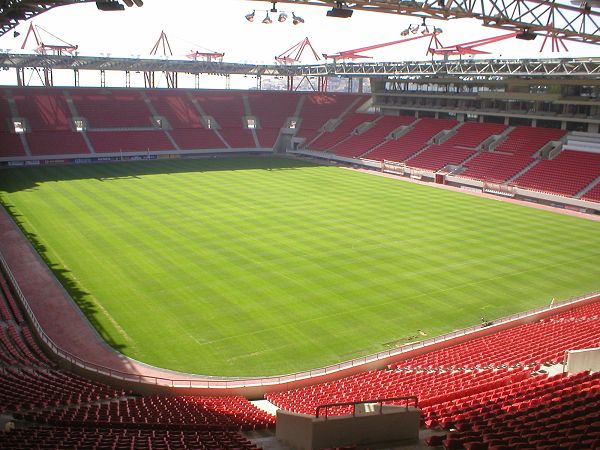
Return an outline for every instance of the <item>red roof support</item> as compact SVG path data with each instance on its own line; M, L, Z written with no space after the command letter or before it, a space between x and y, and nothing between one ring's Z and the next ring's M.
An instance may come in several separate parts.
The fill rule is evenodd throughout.
M308 47L311 51L316 61L318 61L321 59L310 42L309 38L305 37L304 39L293 46L278 56L275 57L276 61L281 64L291 64L299 62L305 49Z

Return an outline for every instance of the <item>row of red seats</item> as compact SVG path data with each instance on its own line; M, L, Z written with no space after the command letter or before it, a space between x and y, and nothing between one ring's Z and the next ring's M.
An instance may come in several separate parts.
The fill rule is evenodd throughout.
M308 148L315 150L328 150L337 145L343 142L350 137L352 132L360 125L364 123L376 120L378 116L373 114L355 113L350 113L344 117L340 123L336 126L334 130L324 132L321 134L314 140L308 144Z
M90 434L90 438L99 439L107 432L111 434L115 428L121 429L115 434L125 436L143 432L144 436L153 431L147 429L165 430L160 436L183 429L195 430L190 436L195 436L203 429L216 435L220 432L231 431L224 440L206 439L207 448L255 448L240 435L239 431L270 427L274 425L275 418L254 406L244 397L186 397L136 396L55 368L36 343L14 299L10 307L4 292L11 294L5 279L0 278L0 303L0 376L3 382L0 386L0 414L12 414L15 419L29 422L35 427L8 433L0 433L0 448L24 448L14 445L16 435L19 442L39 442L54 448L56 441L52 436L39 438L40 425L53 424L50 434L68 435L73 426L103 427L101 431ZM164 437L142 439L150 448L204 448L195 440L184 446L164 442ZM72 448L95 448L87 442L76 445ZM118 440L110 441L112 445L119 444ZM142 441L138 439L134 444L141 445ZM63 443L60 448L71 448Z
M135 430L119 428L104 428L54 427L45 426L35 428L16 430L9 433L0 433L0 449L11 450L55 449L66 450L213 450L219 449L228 450L259 450L250 441L238 433L225 431L152 430Z
M452 119L443 119L423 118L414 122L410 130L397 139L388 141L367 154L369 159L380 160L388 160L402 162L409 158L419 151L426 147L431 139L443 130L449 130L456 126L458 122Z
M590 190L584 195L581 198L585 200L600 202L600 183L598 183Z
M471 149L475 149L487 139L494 135L500 135L506 130L507 126L502 124L477 122L465 122L458 128L456 133L443 143L450 146L463 147Z
M456 430L444 436L431 437L427 442L431 445L442 444L448 449L542 448L595 448L596 442L600 443L600 424L597 413L600 407L600 373L590 374L586 372L570 376L561 374L553 377L539 376L524 380L510 387L504 387L487 393L485 397L475 395L450 403L438 405L434 408L425 408L426 423L430 426Z
M317 406L324 404L371 400L379 398L387 398L414 395L418 396L420 405L457 397L469 393L509 383L527 376L527 372L519 370L454 371L408 371L380 370L366 372L339 380L288 391L266 394L265 398L277 406L287 410L307 414L314 414ZM330 410L329 415L347 414L351 411L350 406Z
M583 318L574 325L571 320L545 320L523 325L442 349L400 362L392 364L390 368L416 369L445 368L467 368L471 369L508 366L528 366L537 364L561 362L567 349L578 349L594 347L600 343L600 301L590 306L594 314L585 314L583 310L577 312Z
M476 156L465 165L466 170L460 175L474 179L498 181L505 182L534 161L532 156L550 141L561 139L566 134L564 130L549 128L537 128L522 126L517 126L508 133L506 139L502 142L491 152L484 152Z
M572 196L580 191L600 175L600 154L590 153L578 151L567 150L560 153L557 157L552 160L543 160L514 181L519 186L529 189L547 192L568 196Z
M275 417L256 408L243 397L172 397L146 396L144 397L132 397L108 403L73 406L67 409L53 409L41 411L33 411L19 415L26 420L39 423L68 426L76 424L80 425L111 426L128 425L149 426L161 428L184 427L190 429L196 429L245 431L266 428L275 424Z
M349 109L354 110L367 100L368 96L346 95L338 95L327 93L312 93L304 95L299 114L301 121L297 135L299 137L305 138L307 143L313 141L328 120L341 117L345 111Z
M473 150L452 146L446 143L441 145L431 145L418 155L405 161L407 165L431 171L437 171L448 165L459 165L476 152Z
M367 152L378 145L383 143L386 137L399 127L411 124L416 118L409 116L380 116L376 118L375 124L361 134L351 136L338 144L331 147L331 151L341 156L352 157L357 157Z

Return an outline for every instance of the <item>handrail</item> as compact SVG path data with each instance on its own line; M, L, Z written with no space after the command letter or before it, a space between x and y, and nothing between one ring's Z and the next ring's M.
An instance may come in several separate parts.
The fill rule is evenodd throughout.
M67 362L86 370L110 377L116 380L137 382L142 384L182 388L203 388L228 389L279 385L330 374L380 360L401 355L408 352L481 330L481 325L473 326L395 348L327 366L306 371L274 376L258 377L213 377L200 375L194 379L177 379L152 376L121 371L87 361L61 348L45 333L27 301L5 259L0 251L0 267L8 278L14 291L25 310L30 321L39 337L55 355ZM569 304L573 304L586 299L600 296L600 290L587 294L515 314L494 320L493 325L504 323Z
M320 409L325 409L325 419L329 418L328 417L328 409L334 407L353 406L352 416L356 416L356 406L360 404L379 403L379 414L383 414L383 403L386 402L406 400L405 406L408 411L410 399L414 401L413 407L418 407L418 397L413 395L414 396L405 396L388 398L380 399L366 400L346 402L325 404L317 406L315 412L315 417L318 418L320 417Z

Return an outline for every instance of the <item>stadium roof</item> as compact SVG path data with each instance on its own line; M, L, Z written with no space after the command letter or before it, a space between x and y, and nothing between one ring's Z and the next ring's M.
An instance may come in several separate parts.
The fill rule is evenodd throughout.
M383 63L331 63L304 65L268 65L170 59L122 58L70 55L59 55L0 53L0 68L8 69L13 68L18 69L32 67L51 69L158 72L162 71L198 74L215 74L226 75L231 74L265 76L341 76L345 77L368 76L466 76L486 78L492 77L509 78L522 77L573 78L600 79L600 58L558 59L560 58L503 60L494 59L482 60L389 62Z

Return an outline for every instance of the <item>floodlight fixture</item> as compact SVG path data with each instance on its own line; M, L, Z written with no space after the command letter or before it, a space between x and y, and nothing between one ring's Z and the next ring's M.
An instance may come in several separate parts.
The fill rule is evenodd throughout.
M520 33L515 36L516 39L525 40L534 40L537 36L536 34L532 32L528 29L525 29Z
M245 19L250 22L253 22L255 17L255 10L250 13L245 15Z
M297 25L305 22L305 21L302 17L295 15L296 14L292 12L292 21L294 25Z
M268 11L265 17L262 22L263 24L267 24L267 25L272 23L272 21L270 17Z
M331 9L327 11L326 15L329 17L345 18L349 18L353 15L353 10L345 5L343 1L337 1L336 6Z
M409 28L404 29L401 33L400 33L402 37L408 36L410 32Z
M97 0L96 3L97 8L102 11L121 11L125 9L124 5L123 5L116 0Z
M19 32L15 30L13 33L13 38L16 38L21 35L20 34Z
M444 31L439 27L434 27L433 33L434 35L438 35L442 33Z
M288 16L285 12L281 12L278 17L278 22L285 22L287 20Z

